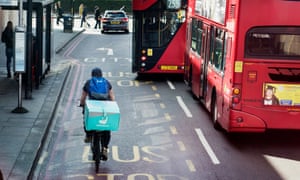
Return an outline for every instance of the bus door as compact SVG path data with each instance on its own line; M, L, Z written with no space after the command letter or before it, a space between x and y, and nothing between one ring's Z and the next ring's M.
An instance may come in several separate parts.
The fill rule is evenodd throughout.
M208 26L204 24L203 27L203 39L202 43L203 43L201 51L202 56L203 60L201 64L200 76L199 91L199 96L204 99L205 99L206 94L207 82L207 71L209 59L210 49L209 32L210 34L209 26Z
M224 68L225 60L224 56L225 52L225 32L223 29L216 27L212 26L210 30L210 34L209 35L210 39L210 43L209 47L210 49L209 54L207 58L209 61L208 67L209 69L207 72L207 86L211 86L208 89L208 93L212 95L211 96L206 98L212 98L211 101L211 105L213 109L217 108L218 110L215 112L213 112L215 117L214 118L214 122L218 119L217 115L219 116L223 110L221 106L224 98L223 97L224 90L223 86L224 80Z

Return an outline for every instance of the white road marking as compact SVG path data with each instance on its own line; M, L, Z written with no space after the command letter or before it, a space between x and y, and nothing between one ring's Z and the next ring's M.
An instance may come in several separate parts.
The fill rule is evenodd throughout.
M183 110L185 113L187 117L192 118L192 114L188 108L185 104L181 96L176 96L176 98L180 106Z
M282 157L278 157L270 155L263 155L266 159L267 161L273 168L276 172L281 178L282 179L291 180L295 180L299 179L300 175L299 169L300 165L300 161L286 158Z
M197 128L195 130L200 140L200 141L204 147L206 151L211 159L213 163L213 164L217 165L215 164L220 164L220 162L215 154L211 148L205 137L202 132L201 129Z
M171 90L175 90L176 89L174 85L173 85L171 81L167 80L167 83Z
M99 48L96 50L103 51L107 51L107 55L113 55L114 53L113 54L113 49L109 48Z
M107 54L108 55L113 55L113 49L108 48L107 51L108 49Z

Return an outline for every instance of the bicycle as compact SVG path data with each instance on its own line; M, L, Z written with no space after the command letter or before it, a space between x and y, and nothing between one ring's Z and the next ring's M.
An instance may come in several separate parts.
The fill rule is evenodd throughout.
M101 160L107 160L107 156L106 159L103 155L103 147L102 149L101 147L102 151L100 151L100 144L101 136L102 136L104 131L89 131L91 139L89 139L85 140L86 143L90 143L90 148L92 152L93 155L92 156L93 161L95 161L95 169L96 173L98 173L100 165ZM80 105L78 106L82 108L82 113L84 116L85 110L84 105ZM85 125L84 128L85 130Z
M104 147L101 147L101 152L100 149L101 136L105 135L104 134L104 131L93 131L92 134L91 138L90 145L92 151L93 157L94 162L95 160L95 169L96 173L98 173L100 165L101 160L107 161L107 154L106 155L103 153L108 153ZM105 150L106 152L104 152Z
M105 161L107 160L108 146L111 136L111 131L116 131L119 127L120 113L119 108L116 102L110 101L86 100L86 105L79 105L83 107L84 121L84 129L86 133L86 138L85 142L88 143L89 141L93 155L93 159L95 162L95 166L96 174L99 170L100 162L101 160ZM94 112L94 114L90 117L90 112ZM95 115L95 112L98 113L98 115ZM109 114L106 113L109 112ZM101 147L100 146L101 142Z

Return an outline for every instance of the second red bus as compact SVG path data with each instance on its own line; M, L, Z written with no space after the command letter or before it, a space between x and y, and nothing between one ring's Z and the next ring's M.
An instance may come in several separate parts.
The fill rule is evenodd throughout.
M183 74L184 62L184 52L186 44L186 15L187 1L181 0L132 0L133 14L133 32L132 65L132 71L140 74L143 73L168 73Z
M215 127L220 127L229 132L262 132L268 129L300 129L300 18L299 14L300 0L217 0L213 1L207 0L190 0L189 4L188 23L188 42L186 51L185 70L185 80L190 85L194 96L201 100L210 113Z

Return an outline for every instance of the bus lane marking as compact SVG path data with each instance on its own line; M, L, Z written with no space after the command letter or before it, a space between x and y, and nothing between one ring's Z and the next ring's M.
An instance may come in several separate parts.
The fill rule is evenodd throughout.
M160 103L160 105L161 109L165 109L166 107L164 103Z
M114 54L113 51L113 49L109 48L99 48L96 50L102 51L106 51L106 55L109 55L110 56Z
M169 87L171 90L175 90L176 89L172 82L168 80L167 79L167 83Z
M84 146L83 152L82 155L82 162L86 163L90 163L95 161L89 160L90 148L90 146Z
M170 130L173 135L174 135L178 134L177 130L175 126L170 126Z
M84 62L88 62L93 63L97 62L97 58L84 58Z
M169 179L184 180L188 180L188 178L176 175L170 174L159 174L155 175L147 173L137 173L129 174L126 179L126 175L122 174L116 174L118 173L112 174L106 174L98 173L97 172L96 177L104 177L107 180L123 179L132 180L144 179L151 180L164 180ZM100 178L102 179L104 178Z
M151 87L153 91L157 91L157 87L154 85L152 86Z
M172 120L171 116L167 113L165 113L164 116L167 121L171 121Z
M186 148L183 142L181 141L177 141L177 145L178 145L180 151L186 151Z
M176 96L177 101L180 106L181 107L188 118L192 118L192 114L188 108L185 104L181 96Z
M220 162L217 157L213 151L211 147L207 141L204 135L201 130L202 129L196 128L195 130L200 140L200 141L208 154L213 163L213 164L218 165L216 164L220 164Z
M191 173L192 172L196 172L196 169L192 161L190 160L186 160L186 163Z

